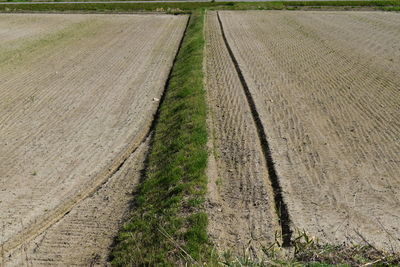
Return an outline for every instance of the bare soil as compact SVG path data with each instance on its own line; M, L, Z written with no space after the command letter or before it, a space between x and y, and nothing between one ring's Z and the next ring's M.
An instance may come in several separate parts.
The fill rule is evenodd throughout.
M257 130L240 81L224 43L215 12L207 12L205 31L206 47L205 60L206 86L209 109L210 154L209 159L208 176L209 180L208 211L210 215L209 234L218 248L231 250L242 255L254 256L262 255L261 249L274 241L275 231L280 231L273 201L273 194L268 175L266 164L257 135Z
M26 242L6 258L4 264L7 266L44 266L48 265L55 266L106 266L110 265L110 260L109 253L113 244L114 239L117 235L123 223L127 220L127 216L134 198L132 191L140 181L144 170L144 163L148 148L149 139L139 146L135 152L131 154L118 171L95 193L81 202L62 218L31 241Z
M380 12L325 12L279 11L221 11L220 15L227 39L246 81L268 137L272 155L283 192L284 200L288 207L292 229L304 230L321 241L336 244L369 243L377 248L392 251L400 251L400 129L400 41L400 15L396 13ZM218 135L228 135L232 130L226 126L219 129ZM233 116L240 105L238 101L227 116ZM232 74L224 73L217 83L221 83L222 79L232 79ZM232 97L231 86L226 86L225 97ZM208 24L216 24L217 20L208 18ZM245 139L253 139L255 135L249 135ZM218 31L218 26L208 28ZM238 151L241 142L235 144Z
M152 15L24 15L0 15L0 21L16 21L21 16L29 29L30 22L48 18L48 24L54 24L58 19L60 24L45 34L40 31L28 38L23 34L0 41L0 81L0 178L0 219L2 230L0 238L3 257L7 257L12 250L34 238L59 220L81 201L93 193L116 172L120 166L142 142L147 134L161 97L167 77L186 24L187 16ZM23 43L13 49L9 47L2 49L4 42ZM8 36L12 35L12 26L9 32L1 32Z
M0 17L0 49L9 48L10 50L14 50L19 47L34 39L37 39L65 28L75 23L81 22L87 19L87 17L79 15L57 16L46 14L44 14L33 16L29 14L20 14L16 16L15 14L2 14Z

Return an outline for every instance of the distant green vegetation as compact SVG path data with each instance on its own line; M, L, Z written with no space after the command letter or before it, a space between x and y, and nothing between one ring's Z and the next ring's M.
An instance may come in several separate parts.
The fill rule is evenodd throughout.
M154 3L150 1L147 3L107 3L105 0L104 3L77 3L71 4L59 2L60 3L38 4L0 4L0 11L12 12L15 11L19 12L30 11L68 11L91 12L125 12L148 11L156 11L174 13L187 13L198 9L205 8L215 10L221 10L225 9L232 10L270 10L293 9L293 7L313 7L317 6L322 7L368 7L372 9L383 10L399 10L400 4L400 0L390 1L382 0L384 1L287 1L265 2L187 2L165 3Z
M398 0L381 1L377 0L379 1L286 1L282 3L286 6L365 6L398 6L400 5L400 1Z

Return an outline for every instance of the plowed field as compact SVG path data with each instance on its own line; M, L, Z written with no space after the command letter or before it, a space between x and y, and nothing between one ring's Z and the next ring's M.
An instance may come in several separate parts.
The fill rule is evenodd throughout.
M218 99L212 106L227 113L215 117L213 125L217 143L222 141L220 163L216 168L222 172L221 181L247 193L247 187L241 175L243 167L250 175L246 175L246 179L265 181L266 171L259 167L259 173L254 171L260 153L255 148L251 157L247 156L245 147L252 143L257 147L257 137L254 133L255 121L260 120L269 148L281 189L283 200L288 209L291 230L304 230L321 241L337 244L366 241L378 248L400 251L400 117L400 15L395 13L375 12L357 12L219 11L220 26L216 13L209 13L207 20L207 89L212 97ZM254 106L253 119L246 119L245 94L238 93L238 86L249 93L247 105ZM243 203L251 203L256 195L245 193ZM234 220L244 228L257 223L244 224L245 220L239 218ZM216 241L224 231L212 228ZM271 199L265 196L259 200L266 207ZM258 205L253 205L247 214L257 213ZM232 60L237 61L238 72L233 73ZM218 190L224 195L226 185L219 189L215 186L209 191ZM221 26L226 38L225 48L221 43L222 35ZM235 153L225 157L225 146ZM217 215L220 221L213 224L226 222L223 215ZM232 56L227 58L227 45L231 48ZM237 210L229 217L241 216ZM237 73L242 75L243 80L241 84ZM241 162L248 159L254 164ZM256 215L255 221L263 216ZM257 225L266 224L264 220ZM233 176L225 175L232 172Z
M121 166L144 140L147 135L161 96L187 21L187 16L149 15L0 15L0 171L0 211L2 256L7 257L12 250L37 236L71 210L67 217L40 240L54 239L52 245L57 246L55 239L70 244L76 253L90 254L76 245L78 241L92 236L86 233L92 231L94 236L104 233L104 229L111 231L105 242L108 246L111 242L123 212L113 212L113 206L102 206L98 200L88 200L72 211L75 206L95 191L119 170ZM87 259L70 251L57 253L53 251L58 264L74 264L61 256L78 259L75 263L87 264ZM84 223L84 218L97 217L102 224L106 218L94 210L103 208L113 225L98 225L100 232ZM41 248L35 242L39 257L51 255L49 246ZM143 157L138 157L131 165L141 166ZM60 237L68 231L75 240ZM48 260L40 258L33 263L42 264ZM101 251L103 242L93 242Z

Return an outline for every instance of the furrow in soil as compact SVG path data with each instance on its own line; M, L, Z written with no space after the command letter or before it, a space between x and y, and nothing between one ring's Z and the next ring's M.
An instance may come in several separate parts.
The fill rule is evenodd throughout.
M304 230L321 241L337 244L349 244L366 240L377 248L395 251L400 251L400 242L397 238L400 234L399 220L400 216L400 157L400 111L399 107L400 93L399 57L400 45L398 41L400 17L398 13L378 12L294 12L255 11L237 12L221 11L221 17L227 39L242 71L264 126L269 132L271 151L294 228Z
M123 223L126 219L132 203L134 195L132 193L140 179L144 170L144 163L148 149L148 145L150 137L148 137L146 141L141 144L135 152L131 154L118 171L95 193L81 202L60 220L47 229L33 240L25 243L6 258L5 266L44 266L48 265L55 266L104 266L109 265L109 253L114 239Z
M266 162L257 133L257 129L241 83L223 39L216 12L208 12L206 18L205 34L206 38L206 52L205 61L206 85L209 108L209 129L211 137L209 143L211 151L208 172L209 182L208 211L210 215L209 230L212 239L221 250L231 250L243 255L253 256L261 253L261 249L274 241L275 232L280 230L274 206L274 197L267 168Z

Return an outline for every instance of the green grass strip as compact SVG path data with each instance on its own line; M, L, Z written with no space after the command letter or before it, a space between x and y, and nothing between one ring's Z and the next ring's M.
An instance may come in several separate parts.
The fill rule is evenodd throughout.
M149 11L163 11L171 13L187 13L199 9L205 8L215 10L252 10L256 9L269 10L274 10L289 9L293 7L312 7L316 6L326 7L330 6L337 7L368 7L383 10L397 10L400 6L400 0L379 0L375 1L285 1L263 2L186 2L164 3L155 3L150 1L147 3L106 3L84 3L86 2L70 4L59 2L58 3L26 4L0 4L0 11L13 12L47 11L52 12L68 11L69 12L124 12Z
M204 39L203 34L203 12L198 11L192 14L179 52L172 70L156 123L147 164L146 176L138 191L136 202L130 219L118 236L116 246L112 253L113 259L112 263L116 266L160 265L165 266L186 262L191 262L201 261L210 254L208 249L207 226L207 216L203 207L207 186L205 171L207 164L207 153L206 104L202 70Z
M364 1L349 1L345 0L347 1L289 1L281 2L286 6L360 6L364 7L383 6L396 6L400 5L400 1L398 0L383 0L385 1L380 0L374 1L370 0Z

